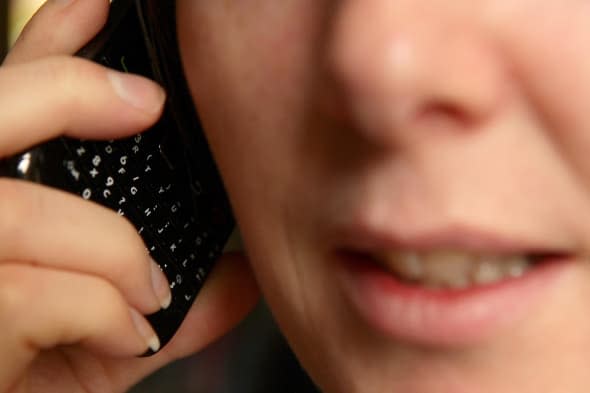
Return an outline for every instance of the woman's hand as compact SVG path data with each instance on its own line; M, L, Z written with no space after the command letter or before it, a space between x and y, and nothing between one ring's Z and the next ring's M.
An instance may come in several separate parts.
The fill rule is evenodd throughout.
M0 392L122 392L152 371L175 359L198 350L223 334L241 320L257 300L257 289L246 262L241 255L226 255L220 260L174 339L158 354L149 358L137 358L154 342L154 334L143 315L157 311L168 296L168 288L162 273L153 265L140 238L130 223L110 210L63 192L23 181L0 179L0 362ZM49 0L28 25L0 69L0 157L14 154L30 146L63 134L76 137L106 139L126 136L144 129L156 121L162 109L165 94L157 85L140 77L122 74L71 56L96 34L106 19L109 0Z

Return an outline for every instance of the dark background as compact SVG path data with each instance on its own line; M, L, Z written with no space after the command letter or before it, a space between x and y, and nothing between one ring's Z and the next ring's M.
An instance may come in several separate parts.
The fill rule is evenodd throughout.
M130 393L297 393L317 393L318 391L302 369L275 325L269 312L264 304L260 304L250 316L232 332L221 340L195 356L179 361L151 376L134 388Z
M8 0L0 0L0 62L4 57L7 49L8 41L8 30L9 26L8 19Z

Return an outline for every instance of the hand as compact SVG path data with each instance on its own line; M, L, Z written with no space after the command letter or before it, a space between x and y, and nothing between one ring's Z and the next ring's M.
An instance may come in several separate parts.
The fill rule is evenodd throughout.
M161 352L149 358L138 358L154 340L154 334L143 315L157 311L169 292L165 278L153 265L140 238L130 223L110 210L60 191L18 180L0 179L0 342L0 392L122 392L149 373L171 361L199 350L237 324L257 301L257 289L244 257L238 254L226 255L219 261L176 336ZM157 85L140 77L122 74L71 56L99 31L106 18L109 0L49 0L27 26L0 69L0 157L16 153L30 146L63 134L76 137L106 139L130 135L144 129L156 121L162 110L164 94Z

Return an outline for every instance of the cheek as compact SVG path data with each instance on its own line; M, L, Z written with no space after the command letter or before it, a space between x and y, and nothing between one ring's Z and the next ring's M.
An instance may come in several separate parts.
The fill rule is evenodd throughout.
M288 259L287 228L284 209L297 192L294 185L303 174L298 168L301 157L296 151L305 120L305 87L312 76L309 71L314 37L315 5L322 0L307 0L211 2L188 0L178 0L178 18L181 49L188 79L196 106L227 188L249 252L255 255L255 262L269 265L258 269L271 276L265 282L279 281L278 277L297 277L292 270L297 268Z
M317 288L330 288L317 282L324 274L315 274L322 264L310 269L312 261L318 262L308 240L307 222L314 213L303 200L315 194L306 165L310 158L300 148L309 134L306 124L310 81L317 77L314 73L319 38L325 0L305 0L257 1L256 15L250 15L246 6L254 1L230 2L232 13L220 5L228 2L199 2L192 0L180 0L179 23L183 58L194 99L225 182L252 263L266 298L288 336L294 337L311 328L312 323L301 323L313 319L310 314L320 315Z
M263 78L265 74L269 85L281 84L271 70L272 64L267 58L266 47L267 43L259 40L256 33L243 26L244 22L234 13L229 12L217 2L205 6L198 2L180 1L188 6L179 8L179 31L185 68L195 103L209 140L228 187L232 189L232 194L243 188L234 185L242 180L252 176L251 168L257 161L269 161L268 152L264 150L262 140L270 141L265 122L273 122L269 119L276 112L275 105L269 98ZM237 201L243 198L233 198Z
M314 39L314 0L284 0L279 3L270 1L214 2L179 0L178 5L179 32L184 64L195 103L236 209L244 215L255 210L259 214L279 205L275 199L283 197L297 167L296 146L304 123L305 88L310 78L309 61L312 57L311 43Z
M513 10L512 16L503 18L505 24L495 27L500 33L500 45L506 50L506 58L511 59L512 72L516 75L514 79L523 93L523 99L542 126L545 136L556 149L566 164L586 184L590 179L590 160L587 152L590 148L590 119L587 114L590 100L590 40L590 1L548 1L541 4L537 2L528 2L519 10Z

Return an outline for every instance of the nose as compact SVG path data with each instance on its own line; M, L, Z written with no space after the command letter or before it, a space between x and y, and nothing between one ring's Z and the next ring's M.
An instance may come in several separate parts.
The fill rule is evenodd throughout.
M432 129L432 124L450 126L455 130L475 129L492 116L500 103L506 87L506 72L490 36L477 16L477 7L466 5L474 2L470 0L442 1L407 0L342 0L338 5L330 38L328 69L343 94L338 105L344 107L357 124L356 128L375 143L397 143L416 129Z

